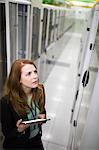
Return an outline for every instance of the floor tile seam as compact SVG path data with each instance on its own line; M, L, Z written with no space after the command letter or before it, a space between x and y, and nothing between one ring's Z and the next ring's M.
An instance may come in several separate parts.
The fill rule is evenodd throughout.
M58 143L56 142L54 142L47 140L48 144L53 144L63 147L67 147L67 145ZM46 143L46 140L45 141Z

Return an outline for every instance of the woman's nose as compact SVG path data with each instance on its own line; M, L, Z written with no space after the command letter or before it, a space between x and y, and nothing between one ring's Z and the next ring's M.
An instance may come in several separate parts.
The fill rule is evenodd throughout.
M34 73L33 77L36 78L38 78L38 74L36 73Z

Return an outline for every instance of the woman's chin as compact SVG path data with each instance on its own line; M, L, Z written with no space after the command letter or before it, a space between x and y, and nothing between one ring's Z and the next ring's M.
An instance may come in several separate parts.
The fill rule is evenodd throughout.
M31 87L34 88L38 87L38 83L36 83Z

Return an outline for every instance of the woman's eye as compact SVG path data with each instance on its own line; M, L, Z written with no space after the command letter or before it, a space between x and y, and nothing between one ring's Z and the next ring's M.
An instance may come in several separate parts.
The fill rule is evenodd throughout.
M37 70L35 70L34 73L37 73Z
M25 75L27 76L31 74L31 72L29 72Z

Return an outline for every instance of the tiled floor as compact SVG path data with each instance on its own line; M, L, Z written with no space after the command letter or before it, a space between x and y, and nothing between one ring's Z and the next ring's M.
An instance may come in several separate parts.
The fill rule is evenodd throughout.
M66 39L67 33L62 37L64 41L64 49L61 55L57 61L51 72L48 77L44 85L45 86L46 98L46 103L47 117L52 119L43 125L43 134L42 138L45 150L66 150L66 149L68 142L69 135L70 129L70 124L71 110L75 94L76 86L77 67L78 63L78 59L80 48L80 42L82 33L80 32L78 33L76 29L74 33L72 33L72 37L67 44L65 40ZM56 43L56 47L57 45L57 44L58 40ZM68 34L71 34L71 33L68 32Z

